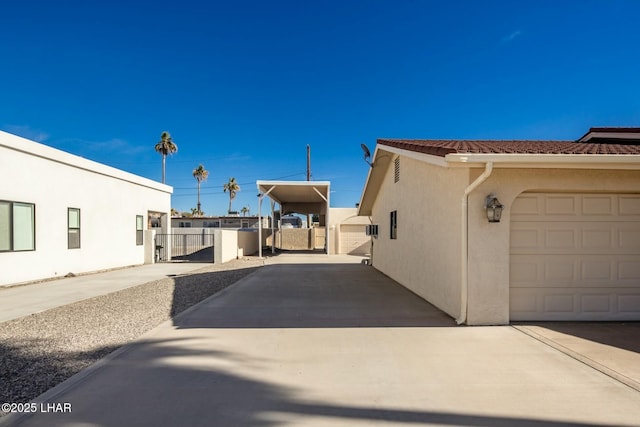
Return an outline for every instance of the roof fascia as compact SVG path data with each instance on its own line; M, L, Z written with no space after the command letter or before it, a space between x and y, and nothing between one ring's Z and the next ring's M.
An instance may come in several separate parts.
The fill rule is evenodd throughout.
M455 167L481 167L488 162L493 162L495 168L520 168L524 167L535 168L556 168L577 169L615 169L640 170L640 155L574 154L485 154L463 153L453 153L445 156L445 161Z
M578 142L587 142L592 139L596 138L607 139L611 139L630 140L639 139L639 135L637 132L625 131L614 132L602 131L591 131L578 140Z
M75 155L25 138L2 131L0 131L0 147L33 156L88 172L97 174L127 182L159 191L171 194L173 193L173 187L141 176Z
M265 185L268 186L293 186L291 185L300 186L307 186L314 187L312 186L320 187L324 186L329 187L330 185L330 181L276 181L262 180L258 180L257 183L258 187Z
M372 166L369 170L359 204L358 215L362 215L367 216L371 214L371 209L377 193L382 182L382 178L390 164L390 160L386 162L381 161L393 154L398 155L441 167L450 167L443 157L393 147L382 144L377 144L374 152ZM373 181L378 184L372 184Z
M383 150L399 155L442 167L448 167L449 165L443 157L404 149L383 145Z

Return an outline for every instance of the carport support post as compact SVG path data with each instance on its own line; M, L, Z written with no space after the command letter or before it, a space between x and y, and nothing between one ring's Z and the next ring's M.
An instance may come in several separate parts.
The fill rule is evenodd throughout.
M275 254L275 229L274 220L275 214L274 210L275 206L275 202L272 198L271 201L271 219L272 217L271 226L271 231L272 241L271 250L272 254Z
M261 209L263 196L261 193L258 195L259 201L258 213L259 235L259 240L258 244L259 250L259 258L262 258L262 222Z
M331 187L327 186L327 196L325 197L316 187L312 187L315 192L326 202L325 217L325 246L326 254L330 254L330 226L329 228L330 222L330 201L329 203L330 195L330 188Z
M259 201L259 212L258 216L259 224L259 258L262 258L262 219L261 212L262 202L263 198L269 194L275 187L275 186L272 187L267 191L263 194L262 192L262 188L258 185L259 195L258 193ZM273 214L271 219L272 225L273 223Z

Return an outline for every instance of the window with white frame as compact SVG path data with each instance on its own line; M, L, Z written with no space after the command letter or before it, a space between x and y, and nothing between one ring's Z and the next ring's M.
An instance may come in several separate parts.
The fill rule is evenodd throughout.
M7 201L0 201L0 252L19 251L31 251L35 250L35 205L31 203L27 203Z
M76 208L68 208L68 249L75 249L80 248L80 209Z
M144 217L140 215L136 215L136 245L143 245L144 243Z

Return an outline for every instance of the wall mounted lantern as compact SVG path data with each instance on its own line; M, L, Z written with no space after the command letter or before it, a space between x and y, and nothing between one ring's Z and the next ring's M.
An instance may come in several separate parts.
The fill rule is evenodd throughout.
M496 223L500 222L501 217L504 206L500 203L496 196L491 194L486 197L485 206L488 222L492 223Z

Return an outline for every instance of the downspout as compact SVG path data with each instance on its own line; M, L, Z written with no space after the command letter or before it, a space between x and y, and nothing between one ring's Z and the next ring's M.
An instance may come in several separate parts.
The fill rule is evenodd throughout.
M462 199L462 234L461 257L461 295L460 316L456 320L457 324L461 324L466 323L468 311L468 196L473 191L491 175L493 168L493 162L487 162L483 173L472 183L465 189Z

